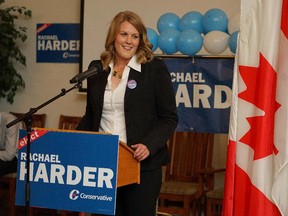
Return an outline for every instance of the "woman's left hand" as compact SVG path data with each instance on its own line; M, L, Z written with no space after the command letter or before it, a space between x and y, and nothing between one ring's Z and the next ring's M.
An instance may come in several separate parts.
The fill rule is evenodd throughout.
M131 145L131 147L135 150L134 154L134 158L135 158L140 161L141 161L147 158L150 154L150 153L147 147L143 144L139 143L140 144Z

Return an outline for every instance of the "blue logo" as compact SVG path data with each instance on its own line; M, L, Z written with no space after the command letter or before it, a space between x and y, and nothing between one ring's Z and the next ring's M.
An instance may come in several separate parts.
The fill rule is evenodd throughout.
M77 190L75 189L71 191L69 195L69 198L72 200L74 200L78 199L80 192Z

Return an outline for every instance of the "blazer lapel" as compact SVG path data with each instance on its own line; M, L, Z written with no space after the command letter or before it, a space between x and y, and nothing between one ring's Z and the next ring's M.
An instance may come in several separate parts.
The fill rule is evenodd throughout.
M141 78L140 80L141 74L143 72L139 72L135 70L132 68L130 68L130 71L127 83L125 95L124 101L126 101L129 97L135 88L137 88L140 84L141 86ZM133 86L130 84L133 84L134 81L136 86L134 89Z
M92 88L94 89L91 94L93 94L90 96L94 98L93 101L97 101L100 102L96 105L99 106L100 106L100 110L102 109L103 105L104 96L105 90L107 83L107 78L109 74L110 71L102 71L102 72L98 74L99 75L94 77L96 78L92 80L93 84L91 84Z

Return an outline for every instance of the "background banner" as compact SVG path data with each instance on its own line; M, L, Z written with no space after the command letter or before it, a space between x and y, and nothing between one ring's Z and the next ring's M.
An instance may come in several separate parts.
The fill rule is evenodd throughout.
M175 94L179 118L179 123L176 131L188 131L192 130L196 132L224 133L228 132L231 101L234 58L209 57L181 58L174 58L170 57L164 59L172 78Z
M37 38L36 42L37 52L37 62L69 63L79 63L80 53L80 24L61 24L41 23L37 25Z
M93 213L109 215L114 215L115 209L115 202L117 183L118 147L119 137L115 135L109 135L88 133L51 131L45 130L36 130L31 133L30 170L30 205L34 206L54 209ZM27 173L26 160L27 162L27 142L26 131L21 130L19 142L17 183L16 192L16 205L26 205L25 192Z

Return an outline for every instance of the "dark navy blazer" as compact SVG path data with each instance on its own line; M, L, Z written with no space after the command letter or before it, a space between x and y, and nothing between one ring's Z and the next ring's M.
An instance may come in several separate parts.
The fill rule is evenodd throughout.
M141 65L141 73L131 68L129 73L128 82L136 83L135 89L127 84L124 100L125 119L127 138L127 145L130 146L137 143L142 143L147 146L150 152L150 156L141 162L141 171L153 170L169 163L170 159L167 146L167 141L176 128L178 121L175 98L175 94L172 86L171 77L163 61L155 57L153 60ZM78 130L95 131L99 131L99 127L102 113L105 89L107 82L107 78L110 72L110 68L109 71L104 71L92 76L87 79L87 99L86 112L77 128ZM100 60L95 60L90 63L89 68L96 64L101 64Z

